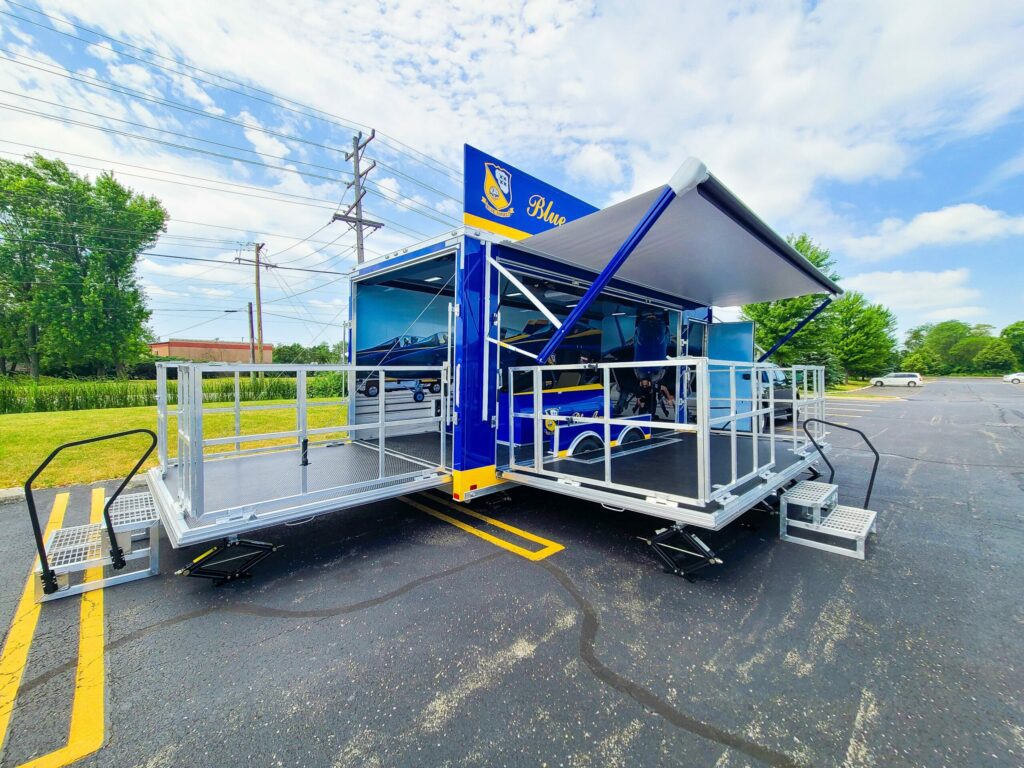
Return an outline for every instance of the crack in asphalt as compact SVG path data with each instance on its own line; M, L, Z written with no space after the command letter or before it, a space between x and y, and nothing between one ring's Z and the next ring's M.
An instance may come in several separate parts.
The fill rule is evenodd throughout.
M215 605L176 615L138 629L106 644L104 651L110 651L140 639L160 629L218 613L230 613L268 618L327 618L356 612L377 606L399 597L424 584L441 579L501 557L504 553L495 552L453 567L415 579L392 591L357 603L329 608L305 610L290 610L250 603ZM76 660L55 667L27 681L22 685L20 693L27 693L62 673L70 670L78 664Z
M573 599L583 616L579 642L579 653L586 666L596 678L635 701L646 709L660 716L674 726L738 751L772 766L783 768L792 768L802 765L791 756L756 743L744 737L700 720L684 713L648 689L610 669L598 659L595 647L596 636L600 626L597 613L566 573L552 563L543 561L538 564L552 575Z

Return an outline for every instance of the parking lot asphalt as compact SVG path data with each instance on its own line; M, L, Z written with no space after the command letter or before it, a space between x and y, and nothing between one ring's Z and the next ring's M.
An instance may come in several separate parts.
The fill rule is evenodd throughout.
M778 520L758 512L708 538L725 562L693 583L662 573L642 541L659 521L525 488L473 504L479 513L565 547L542 560L529 560L429 513L423 506L538 550L507 530L461 514L428 494L351 510L260 535L284 546L248 580L221 587L171 574L199 551L163 549L162 576L103 590L102 692L98 750L76 764L101 766L656 766L869 765L1018 766L1024 762L1024 387L991 380L938 380L916 391L884 392L901 399L830 399L828 417L866 432L883 456L871 504L880 516L864 562L778 540ZM82 598L72 597L42 606L5 741L1 764L12 767L62 748L69 739L76 695L81 694ZM0 626L9 626L35 553L23 502L0 505ZM854 434L833 433L841 502L862 503L871 457ZM70 488L69 521L88 517L89 488ZM41 493L41 509L50 510L58 491ZM39 764L62 765L60 754Z

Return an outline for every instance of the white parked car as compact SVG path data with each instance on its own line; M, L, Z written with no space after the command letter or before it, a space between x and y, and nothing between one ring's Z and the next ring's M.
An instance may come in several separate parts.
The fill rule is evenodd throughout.
M1019 384L1024 382L1024 372L1018 372L1003 376L1003 381L1009 382L1015 384Z
M892 372L881 377L871 378L871 384L876 387L889 386L896 386L915 387L924 385L922 377L919 373L901 372Z

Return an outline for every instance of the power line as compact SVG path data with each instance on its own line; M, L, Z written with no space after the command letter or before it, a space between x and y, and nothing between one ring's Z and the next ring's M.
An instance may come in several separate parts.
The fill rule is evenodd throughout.
M65 117L0 102L0 108L95 130L106 133L150 142L174 148L181 149L236 162L245 163L273 170L338 183L338 179L307 171L264 163L197 147L190 146L113 128L84 122ZM187 135L153 128L149 129L169 133L200 141L207 141ZM230 145L220 145L230 147L262 156L262 153ZM117 118L99 115L103 119L125 122ZM217 142L209 141L205 143L220 144ZM267 156L273 158L278 156Z
M345 154L347 150L278 131L220 115L217 115L175 100L151 95L111 81L78 72L72 73L67 70L56 70L53 66L43 61L12 50L0 47L1 52L12 58L0 57L0 61L5 61L52 75L81 83L90 87L103 89L119 94L189 113L195 116L237 126L247 130L252 130L289 141L295 142L326 150ZM37 62L31 65L26 61Z
M56 72L51 65L37 66L46 62L0 47L0 51L13 58L0 57L0 61L4 61L81 83L90 87L105 89L117 94L186 112L196 116L240 127L246 130L254 130L278 138L342 154L348 154L347 150L267 128L220 115L216 115L175 100L154 96L98 77L88 76L78 73L72 74L66 70ZM423 188L457 203L462 203L458 198L444 191L377 159L373 158L382 168ZM29 64L21 59L36 62L37 65ZM25 98L30 97L14 93Z
M0 89L1 93L59 108L65 110L89 115L135 127L166 134L225 148L251 153L258 156L306 166L341 174L347 176L347 171L329 166L300 160L284 155L274 155L258 151L254 149L198 137L193 135L156 127L134 121L127 120L92 110L86 110L8 90ZM14 106L1 103L0 106Z
M141 251L136 255L188 261L211 263L226 266L237 266L236 262L226 262L218 260L154 252L148 251ZM72 247L77 248L82 246L76 243L64 243L32 239L16 238L5 235L0 235L3 240L8 241L30 243L54 247ZM308 268L280 266L272 263L264 263L265 267L271 269L281 269L291 271L337 275L346 275L347 273L325 270L320 270Z
M311 178L315 178L337 183L338 180L318 174L268 164L202 149L165 141L158 139L115 129L104 126L100 126L46 113L30 110L0 102L0 108L53 120L112 134L146 141L214 156L279 171L287 172ZM386 194L375 189L368 191L394 204L407 209L416 214L447 226L460 226L461 224L454 218L438 212L438 215L444 216L448 221L438 219L434 214L433 210L421 203L389 190ZM156 181L204 189L242 195L247 194L252 197L293 204L305 204L263 196L205 187L167 179L153 178L127 172L121 172L124 176L145 178ZM333 203L330 201L288 193L274 191L269 189L210 179L212 183L258 189L262 189L273 194L327 203ZM392 199L392 195L396 198L404 198L431 212L427 213L411 206L399 199ZM104 171L108 169L98 169L80 164L67 163L75 167L81 167ZM405 227L419 236L427 237L427 235ZM176 172L157 171L172 174ZM16 153L4 152L8 154L16 155ZM324 206L308 206L324 208ZM380 187L379 183L374 185Z
M226 81L251 91L268 94L272 99L266 99L216 83L195 76L118 50L118 55L188 78L194 81L266 103L278 109L282 109L337 125L348 130L369 128L347 119L260 88L233 80L222 75L209 72L200 68L68 21L18 3L11 3L18 7L57 22L145 53L152 57L159 58ZM461 177L457 170L395 138L382 134L396 151L424 164L435 164L434 170L445 175L456 174L450 177L458 181ZM92 41L59 29L50 27L0 9L3 14L48 31L92 45ZM304 109L301 110L286 105L292 103Z
M38 102L70 111L92 115L103 119L175 136L229 149L250 153L258 156L307 166L346 175L353 175L353 180L347 183L350 188L357 182L354 175L358 171L349 172L329 166L294 159L287 156L272 155L232 144L205 139L188 134L154 127L142 123L126 120L109 115L63 105L59 103L33 97L6 90L0 88L0 93L4 93L21 98ZM443 224L448 224L435 216L442 216L449 221L458 223L456 219L429 207L415 199L383 186L378 183L365 179L365 173L363 178L359 179L359 183L366 183L375 187L372 191L390 202L400 205L415 213ZM373 133L366 143L361 143L356 136L354 147L359 147L358 152L351 152L347 154L346 159L359 159L366 145L373 137ZM59 120L66 120L61 116L29 110L23 110L31 114L50 119ZM283 170L294 173L300 173L295 169L290 169L280 166L276 166L264 163L253 163L264 167L276 170ZM74 121L68 121L74 124L99 130L106 130L106 126L100 126ZM254 186L212 180L216 183L253 189L262 189ZM154 140L149 137L129 132L117 132L122 135L147 140ZM393 198L400 198L431 212L425 213L410 205ZM23 108L0 102L0 107L22 111ZM253 162L244 159L213 153L217 156L245 162ZM192 178L200 178L174 172L157 170L160 172ZM337 181L321 175L301 173L310 177ZM303 196L286 193L274 192L279 195L308 199ZM457 199L438 190L434 191L458 203ZM193 151L207 153L199 148L184 147ZM395 173L409 179L413 178L392 169ZM355 207L361 211L358 202ZM129 172L123 175L132 176ZM373 166L365 172L372 170ZM374 166L378 163L374 160ZM150 177L141 176L154 180Z

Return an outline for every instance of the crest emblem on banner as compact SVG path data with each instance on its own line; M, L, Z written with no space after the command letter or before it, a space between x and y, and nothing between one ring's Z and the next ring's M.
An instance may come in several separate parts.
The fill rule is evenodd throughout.
M504 218L511 216L515 210L511 207L512 198L511 183L512 177L509 171L492 162L485 162L484 193L482 200L485 207L491 214Z

